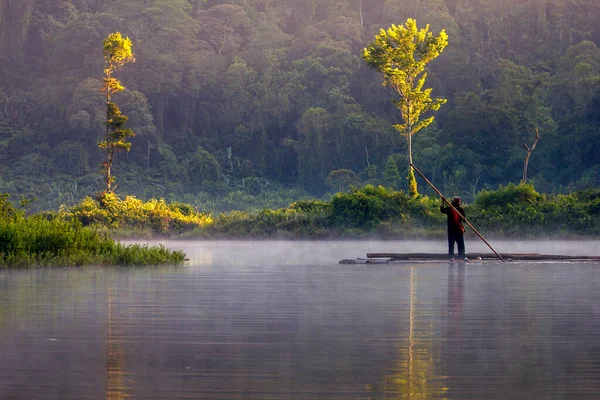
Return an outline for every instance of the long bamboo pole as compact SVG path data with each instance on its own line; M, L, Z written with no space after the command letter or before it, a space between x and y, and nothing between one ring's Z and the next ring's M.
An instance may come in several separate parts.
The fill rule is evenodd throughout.
M494 250L494 249L488 242L469 221L446 199L443 195L425 176L414 164L410 163L410 166L419 174L446 203L452 208L477 235L494 253L502 262L505 262L501 255Z

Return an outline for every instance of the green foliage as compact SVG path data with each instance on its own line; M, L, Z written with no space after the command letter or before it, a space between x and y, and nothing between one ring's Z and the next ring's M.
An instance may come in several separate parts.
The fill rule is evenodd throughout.
M109 79L113 73L119 70L123 65L134 61L135 59L131 50L131 40L127 37L121 36L121 32L110 33L107 38L102 41L102 54L104 55L105 73L106 78ZM109 89L114 89L110 86L109 84ZM110 93L114 93L117 91L113 91Z
M408 196L404 193L385 188L381 186L375 187L370 184L361 189L354 189L349 193L337 193L331 201L331 219L334 225L371 230L375 228L380 222L385 220L400 225L407 225L411 223L430 224L440 218L435 211L435 204L425 197L415 198Z
M303 212L291 208L275 210L263 209L253 213L240 211L233 211L225 214L221 214L216 218L214 223L201 230L193 233L196 235L204 235L211 237L245 238L249 237L256 238L271 237L290 238L312 238L325 237L328 233L327 217L323 214L311 212Z
M412 136L433 122L434 116L421 120L421 115L428 112L437 110L446 103L446 99L437 98L431 99L432 88L423 89L427 76L425 68L428 63L437 58L448 44L448 37L445 31L441 30L438 36L434 36L429 30L429 25L419 30L414 19L408 18L404 26L393 25L386 30L381 30L373 43L363 50L363 58L369 66L380 72L383 78L383 85L392 87L399 97L394 103L400 111L404 123L394 125L397 131L408 140L409 163L412 163ZM412 168L408 175L410 192L414 197L418 196L417 185Z
M386 237L443 236L445 229L445 216L439 212L439 200L423 196L413 197L407 194L382 187L368 185L360 189L353 188L350 192L338 193L329 201L311 200L298 201L285 208L274 210L263 209L256 212L234 211L220 214L213 223L192 232L191 236L216 237L340 237L344 236L357 237L372 235ZM469 220L481 231L489 235L525 236L530 235L580 235L600 233L600 190L589 190L568 195L547 196L537 193L531 185L521 184L502 187L495 191L489 190L480 191L473 204L464 206Z
M522 183L518 185L510 184L495 191L483 191L478 194L474 204L468 208L469 219L478 227L500 234L515 235L596 235L600 233L600 192L597 188L565 195L548 196L536 192L532 185Z
M182 203L167 204L163 199L143 202L130 195L123 200L112 193L103 195L95 200L88 197L70 209L63 208L57 213L39 213L36 218L47 221L72 222L116 235L183 235L187 237L224 238L321 238L377 236L386 237L443 236L445 216L439 212L439 200L425 196L414 197L401 191L368 185L362 188L335 194L330 201L316 200L299 200L284 208L272 209L263 208L256 211L233 211L221 213L215 217L197 211L196 207ZM464 205L469 220L482 231L489 235L569 235L600 234L600 190L592 189L565 195L548 196L536 192L533 186L525 184L510 185L493 190L482 190L472 205ZM23 212L12 207L4 198L4 220L9 223L23 219ZM51 244L53 239L41 238Z
M522 183L518 185L510 184L505 187L501 186L496 191L483 190L475 197L475 204L484 209L501 208L505 207L507 204L528 203L532 203L542 201L544 196L536 192L533 185Z
M300 200L290 204L289 208L293 210L306 213L324 215L330 213L330 203L325 201L317 200Z
M441 225L442 216L439 212L439 203L426 197L415 199L401 192L368 185L361 189L353 189L349 192L336 194L330 201L312 200L303 200L292 203L289 207L274 210L264 209L253 212L235 211L218 214L213 223L197 229L185 236L242 238L249 237L257 238L268 237L291 238L326 238L330 237L376 235L403 237L423 227L437 231L437 225Z
M390 156L387 160L384 171L384 179L385 183L389 188L396 189L398 188L401 177L400 176L399 170L394 157Z
M14 219L23 215L22 211L15 208L9 200L10 195L5 193L0 193L0 221L10 221Z
M344 169L339 169L337 170L331 171L326 180L327 185L336 191L341 192L347 190L351 185L355 185L359 182L359 178L353 171Z
M415 177L414 170L412 166L411 165L408 169L407 181L408 181L409 192L411 196L416 197L419 195L417 187L417 182Z
M98 199L86 198L69 209L63 209L60 214L62 218L79 220L84 226L101 226L117 232L121 231L146 232L153 234L170 234L186 232L212 223L212 217L208 214L201 213L191 206L178 203L169 204L163 199L158 200L154 199L144 202L132 196L126 196L123 200L113 193L102 193Z
M187 174L192 185L199 188L209 182L217 182L221 180L222 176L221 167L215 158L207 151L200 146L190 158L185 165Z
M73 170L77 170L83 172L87 171L89 168L89 158L87 149L80 143L65 141L59 144L53 155L53 163L60 172L64 173L68 173Z
M180 264L184 262L186 256L180 251L172 251L162 247L152 247L136 245L130 246L125 246L94 230L82 226L80 222L76 220L66 221L50 215L36 215L25 218L21 216L12 220L0 220L0 268L11 267L58 266L105 265L141 265Z
M132 145L127 139L135 135L132 129L123 127L128 120L128 117L122 114L118 106L111 101L111 96L116 93L123 91L124 88L120 81L113 77L113 73L117 71L126 63L136 61L131 50L132 45L131 41L128 37L122 38L120 31L109 35L103 42L103 52L105 64L103 85L101 91L106 97L106 132L103 140L98 143L98 147L104 151L106 155L103 165L103 170L106 176L106 191L110 193L114 182L114 178L111 171L114 159L116 153L123 150L129 151Z

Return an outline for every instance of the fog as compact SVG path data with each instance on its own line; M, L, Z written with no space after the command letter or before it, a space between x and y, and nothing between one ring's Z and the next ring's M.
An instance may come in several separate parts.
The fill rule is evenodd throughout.
M215 265L262 266L282 266L305 265L323 266L337 264L340 260L366 257L367 253L447 253L447 243L441 240L355 241L286 241L263 241L156 241L144 242L155 245L161 243L170 248L185 250L191 266ZM600 256L600 240L487 240L498 253L529 253L592 256ZM475 237L468 237L466 241L466 252L493 253L481 240Z

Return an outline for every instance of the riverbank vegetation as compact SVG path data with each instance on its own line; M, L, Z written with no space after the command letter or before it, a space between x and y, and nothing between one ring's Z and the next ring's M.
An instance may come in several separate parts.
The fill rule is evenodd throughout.
M144 202L132 196L125 196L123 200L115 193L102 192L95 198L87 197L71 208L62 207L57 214L48 213L59 219L79 221L82 225L93 227L97 230L101 230L122 237L126 236L145 237L160 235L177 235L212 223L212 218L210 214L200 212L193 206L181 203L168 203L163 199L158 200L154 199Z
M352 189L348 192L336 194L330 201L300 201L278 210L262 210L255 212L235 212L222 214L215 218L212 224L194 230L187 236L224 237L274 237L311 238L425 238L445 236L445 216L439 212L440 199L425 196L413 197L405 193L382 187L367 186L360 189ZM485 190L478 193L472 203L464 205L468 220L482 232L490 236L511 238L522 237L576 237L591 236L596 237L600 235L600 190L590 189L569 194L547 195L536 192L533 186L525 184L510 184L495 190Z
M42 212L25 216L25 209L13 207L6 194L0 196L0 267L39 266L135 265L179 264L185 261L183 252L142 245L122 245L113 237L157 237L203 239L358 239L362 238L393 239L443 238L445 234L445 216L439 212L440 199L422 195L415 197L404 192L379 186L368 185L335 194L328 200L299 200L284 208L249 211L231 211L213 215L200 212L190 205L156 200L144 202L129 195L122 199L117 195L104 193L95 198L86 198L71 208L63 207L57 212ZM493 190L484 190L478 193L472 203L463 205L469 221L488 237L522 238L527 237L598 237L600 233L600 190L589 189L568 194L549 195L538 193L531 184L510 185Z
M26 216L23 210L15 208L8 200L8 194L0 195L0 268L14 267L61 266L110 265L141 265L182 264L185 260L184 252L167 249L163 246L151 247L144 245L124 245L114 240L107 234L85 226L76 218L64 219L50 213L43 213Z
M87 198L72 208L64 207L53 217L67 221L75 220L84 225L121 237L232 238L256 239L269 238L308 239L379 238L386 239L443 237L445 233L445 216L439 212L440 199L423 195L415 197L404 192L380 186L369 185L337 193L327 200L304 199L294 202L285 207L273 209L264 208L253 211L232 211L213 214L200 212L191 206L178 203L169 204L163 200L141 201L131 196L122 200L116 195L106 195L98 199ZM600 236L600 190L589 189L568 194L548 195L537 192L532 185L522 183L518 185L510 184L494 190L483 190L476 194L473 203L463 205L469 221L487 235L502 237L525 237L542 236L567 237Z

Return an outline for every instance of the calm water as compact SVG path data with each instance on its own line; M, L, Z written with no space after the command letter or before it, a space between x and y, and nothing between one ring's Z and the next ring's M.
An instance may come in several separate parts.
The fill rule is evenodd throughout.
M600 395L600 264L486 264L338 265L339 259L363 257L369 252L445 251L442 242L170 242L167 246L184 249L191 261L188 267L55 269L0 271L0 399L598 399ZM599 255L600 242L495 242L498 251ZM467 251L486 251L478 243L467 243Z

